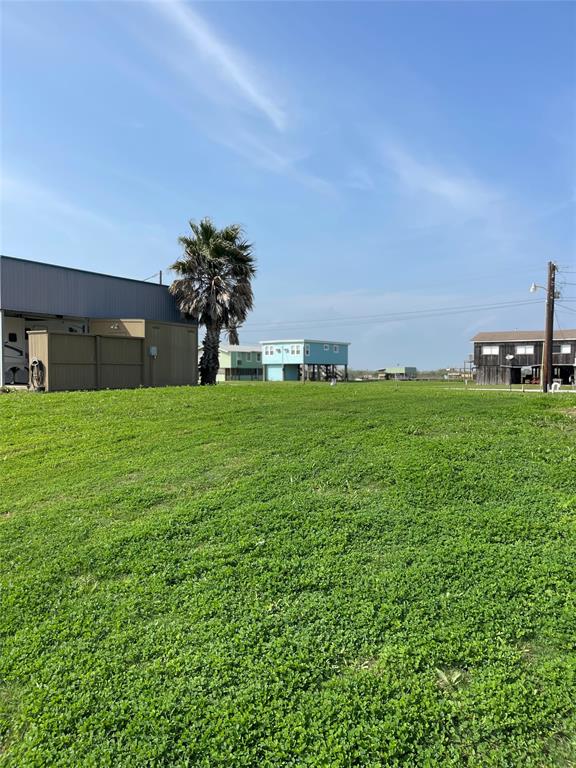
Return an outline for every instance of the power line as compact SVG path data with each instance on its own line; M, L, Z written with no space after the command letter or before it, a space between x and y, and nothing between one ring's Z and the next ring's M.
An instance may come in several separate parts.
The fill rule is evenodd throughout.
M563 311L564 311L576 314L576 309L572 308L573 307L568 307L565 305L559 302L556 305L562 307Z
M565 333L565 329L562 327L558 318L558 312L555 306L554 314L556 326L561 333Z
M504 274L511 279L516 279L519 274L528 274L532 275L536 271L540 272L544 271L541 264L535 264L531 266L518 267L513 265L502 269L498 272L490 273L485 272L474 274L467 273L454 279L442 280L442 286L460 284L468 284L473 280L499 278L501 281ZM403 263L409 266L416 266L418 262L404 259Z
M461 306L432 308L427 309L346 317L327 318L274 322L242 326L244 331L255 331L285 328L294 328L304 325L318 325L331 326L345 323L357 325L387 322L397 319L416 319L430 317L438 317L490 309L497 309L521 306L526 306L545 303L543 300L526 299L519 301L513 301Z

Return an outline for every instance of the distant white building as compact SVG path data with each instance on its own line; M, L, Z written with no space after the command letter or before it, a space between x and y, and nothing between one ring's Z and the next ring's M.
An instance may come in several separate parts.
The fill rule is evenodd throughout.
M378 379L383 380L412 380L417 378L417 368L410 366L395 366L379 369L378 372Z

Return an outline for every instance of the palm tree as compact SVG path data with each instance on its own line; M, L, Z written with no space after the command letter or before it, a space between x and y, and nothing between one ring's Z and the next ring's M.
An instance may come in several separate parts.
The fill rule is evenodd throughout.
M179 275L170 286L170 291L175 297L180 310L187 316L196 318L206 329L200 363L200 381L202 385L215 384L219 365L219 345L222 331L227 332L230 344L239 344L238 328L245 320L253 305L253 294L251 281L256 271L252 244L245 239L242 227L236 223L219 230L208 217L197 223L190 221L191 236L180 236L179 241L185 252L171 267Z

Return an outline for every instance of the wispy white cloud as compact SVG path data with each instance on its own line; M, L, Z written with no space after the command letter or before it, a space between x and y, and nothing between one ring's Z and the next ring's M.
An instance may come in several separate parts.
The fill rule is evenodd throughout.
M447 165L425 160L401 144L392 142L377 143L382 164L395 177L397 193L394 198L394 221L401 229L421 238L428 254L435 252L435 259L441 259L444 254L450 259L458 253L461 263L513 263L519 267L549 246L542 237L541 226L549 219L572 216L576 197L575 191L568 197L548 206L535 210L525 202L522 193L507 190L498 183L488 181L472 171L456 171Z
M377 145L381 162L393 180L390 208L393 212L395 225L402 231L419 234L428 255L433 255L436 261L447 263L456 256L464 263L494 262L503 259L521 262L527 256L526 227L522 223L527 216L517 196L510 193L497 182L485 179L472 169L456 170L449 164L428 160L430 153L424 158L402 144L389 141Z
M445 205L458 212L469 214L481 214L489 210L499 199L499 192L471 175L460 175L438 165L421 161L403 148L387 143L382 152L384 163L395 175L404 189L415 194L422 194Z
M116 194L114 198L116 218L100 211L89 208L85 200L79 201L68 191L55 188L11 168L10 173L0 175L0 252L36 259L41 254L41 260L89 269L107 258L110 271L120 275L143 278L157 271L173 261L178 252L176 238L178 231L159 225L152 219L129 219L124 201L129 195ZM118 179L109 174L118 187ZM122 205L122 212L117 208L119 200Z
M126 61L121 62L125 69L159 97L169 102L194 128L203 133L213 142L226 148L252 166L286 178L325 195L335 195L335 184L306 169L309 151L303 150L293 125L289 125L287 112L265 81L269 78L260 74L260 67L236 47L232 48L195 8L179 0L158 0L147 5L155 17L154 35L142 23L144 16L132 17L131 30L173 77L163 81L161 88L157 78L143 70L136 70ZM160 31L157 21L159 16L163 23ZM189 90L182 88L184 81Z
M267 141L247 131L239 130L232 137L218 130L213 133L212 138L231 150L255 166L276 174L288 177L301 184L324 194L333 196L336 192L335 186L329 181L304 169L303 163L309 155L304 152L284 147L280 149L272 148Z
M21 207L25 207L36 214L42 212L65 219L70 219L108 229L116 227L113 221L97 212L85 208L71 201L55 190L42 185L34 181L11 175L2 174L0 178L0 202L3 208L10 204L15 204Z
M376 189L376 185L372 176L363 166L357 166L352 168L347 179L344 184L347 188L363 191L373 191Z
M263 115L279 131L286 129L287 119L286 113L273 97L269 95L255 71L255 67L247 61L246 57L223 40L214 29L212 29L199 13L179 0L166 0L153 3L152 8L182 36L193 45L196 52L213 66L213 70L220 81L232 87L246 102Z

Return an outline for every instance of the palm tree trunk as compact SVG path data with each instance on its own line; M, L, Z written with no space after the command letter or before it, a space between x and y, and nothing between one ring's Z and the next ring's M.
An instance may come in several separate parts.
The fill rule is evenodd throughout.
M215 385L219 366L219 354L220 326L206 326L206 332L203 343L203 353L200 360L200 381L201 385Z

